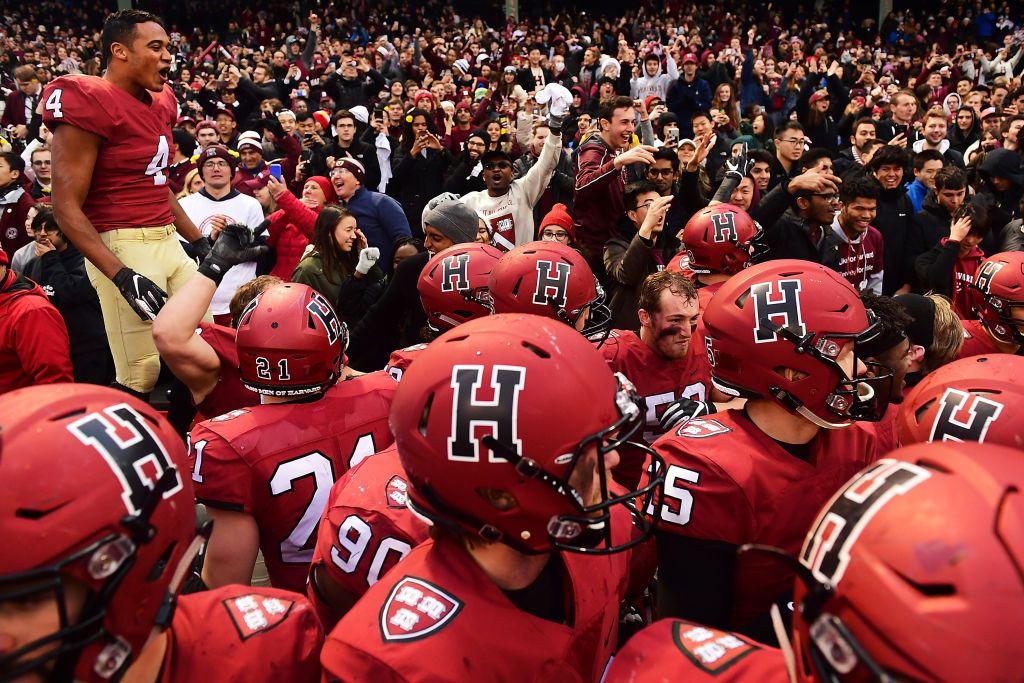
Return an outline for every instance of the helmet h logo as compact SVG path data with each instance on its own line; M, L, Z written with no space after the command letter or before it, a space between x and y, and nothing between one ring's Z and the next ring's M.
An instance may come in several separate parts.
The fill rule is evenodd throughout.
M735 215L730 211L725 213L715 214L711 216L713 227L713 241L717 243L730 242L738 242L738 233L735 224Z
M778 337L768 323L772 322L780 327L792 329L795 334L802 336L807 333L802 318L800 300L801 282L797 280L781 280L755 284L751 288L750 295L753 300L755 317L754 337L756 343L774 342ZM778 298L773 299L773 284L778 286Z
M328 339L330 344L334 344L338 339L341 333L341 324L334 311L326 299L319 294L314 294L307 306L307 310L316 318L322 322L328 334Z
M567 300L568 283L570 272L570 264L564 262L538 261L536 265L538 275L536 288L533 298L533 303L539 305L553 304L559 308L565 308Z
M1001 262L991 261L986 261L978 271L975 276L975 284L978 289L986 294L990 293L991 284L993 279L1004 266L1005 264Z
M947 388L940 402L940 407L932 426L929 441L983 442L988 430L1003 409L1003 404L968 392L952 388ZM958 419L956 415L962 411L966 411L965 419Z
M441 292L465 291L470 288L468 273L469 254L462 253L450 256L444 259L441 265Z
M488 429L496 440L508 445L521 455L523 447L518 435L518 402L520 394L525 385L525 367L496 365L492 368L488 390L493 396L490 400L479 398L485 366L481 365L456 365L452 371L451 387L454 391L453 395L451 432L448 441L448 458L453 461L476 462L480 460L481 442L477 432L481 428ZM489 448L489 462L508 462L505 458L497 456Z
M851 551L863 530L870 521L893 497L904 494L931 476L930 472L916 465L884 458L873 465L861 475L849 483L834 497L827 510L819 517L813 530L805 542L799 559L819 581L835 585L841 580L848 566Z
M129 514L138 515L146 500L166 470L175 468L165 448L141 415L128 405L122 403L105 409L102 413L90 413L67 426L68 431L86 445L96 450L103 458L120 482L123 488L122 499ZM162 494L164 499L170 498L183 488L179 472L175 474L175 485ZM131 434L127 439L121 437L125 433Z

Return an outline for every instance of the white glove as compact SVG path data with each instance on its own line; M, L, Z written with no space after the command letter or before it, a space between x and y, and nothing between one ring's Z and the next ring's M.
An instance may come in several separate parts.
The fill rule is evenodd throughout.
M540 105L548 104L548 108L550 116L563 117L568 113L572 103L572 96L569 90L560 84L553 82L547 84L544 88L535 95L535 101Z
M371 268L375 265L379 258L380 254L379 248L373 247L367 247L362 250L359 255L359 259L355 271L362 275L366 275Z

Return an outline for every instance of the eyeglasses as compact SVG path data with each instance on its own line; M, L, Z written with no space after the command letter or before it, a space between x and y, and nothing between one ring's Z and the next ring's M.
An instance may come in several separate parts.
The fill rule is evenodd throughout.
M560 241L569 238L569 233L565 231L550 231L544 230L541 235L542 240L549 241Z
M804 138L789 138L787 139L779 139L779 142L784 142L790 144L804 144Z
M648 168L648 175L652 177L661 177L659 176L671 177L673 174L673 169L670 168L664 169Z
M329 175L332 176L337 176L343 173L348 172L348 169L343 166L336 166L331 169Z
M53 163L52 162L51 160L34 160L36 161L32 161L32 165L37 166L49 166Z
M229 164L225 162L221 161L208 161L204 164L204 168L229 169Z

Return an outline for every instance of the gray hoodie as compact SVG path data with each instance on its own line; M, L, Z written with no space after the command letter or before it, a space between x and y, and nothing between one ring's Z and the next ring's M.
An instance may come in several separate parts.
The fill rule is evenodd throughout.
M639 77L630 79L632 98L644 100L652 94L664 101L669 85L679 77L678 67L671 55L666 54L667 66L667 74L662 73L662 69L660 59L654 76L647 76L646 71L646 60L640 64L643 74Z

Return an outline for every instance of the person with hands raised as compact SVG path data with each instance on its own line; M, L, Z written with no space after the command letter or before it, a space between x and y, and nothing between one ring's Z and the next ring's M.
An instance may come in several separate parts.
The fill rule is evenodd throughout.
M973 216L972 206L965 204L951 222L949 237L940 239L939 243L916 259L915 268L923 288L950 298L953 303L953 309L962 320L977 319L971 292L971 284L985 256L978 246L989 230L988 221L982 216Z

